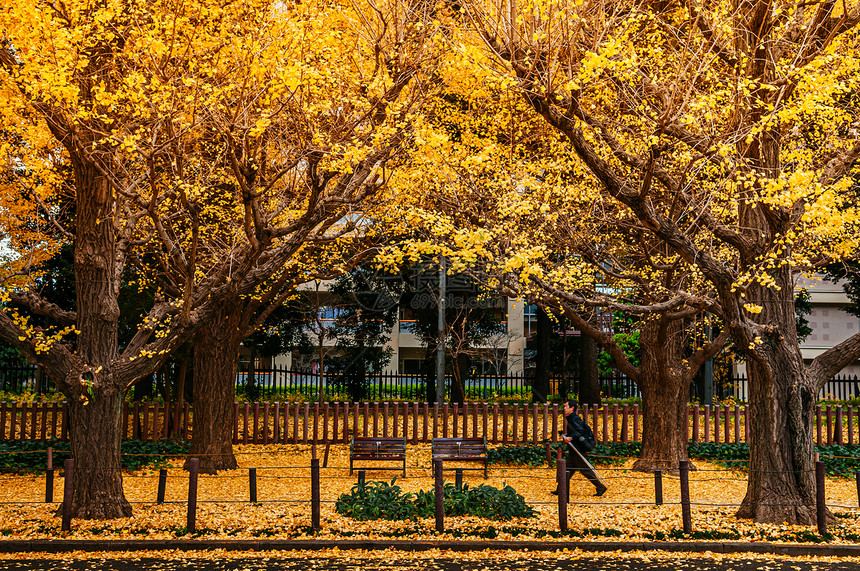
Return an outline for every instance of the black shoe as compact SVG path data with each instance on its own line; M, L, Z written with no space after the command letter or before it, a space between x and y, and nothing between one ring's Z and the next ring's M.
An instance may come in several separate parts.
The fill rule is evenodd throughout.
M556 495L557 496L559 492L558 492L557 488L556 490L554 490L550 492L552 495Z
M607 486L600 485L596 490L595 496L599 497L600 496L604 495L607 490Z

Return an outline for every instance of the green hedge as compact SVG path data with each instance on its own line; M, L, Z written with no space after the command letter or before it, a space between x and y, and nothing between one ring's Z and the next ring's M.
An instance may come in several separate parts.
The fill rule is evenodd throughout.
M61 470L65 461L69 456L70 443L54 439L46 441L0 440L0 472L30 473L44 471L46 467L46 449L52 446L54 467ZM189 446L186 441L124 441L121 446L122 468L135 471L143 468L158 469L169 466L171 456L188 454Z
M435 491L420 491L416 494L403 492L396 482L396 478L389 483L381 481L374 481L355 484L349 493L341 495L336 502L336 512L357 520L409 520L432 517L435 513ZM447 482L444 486L444 512L446 516L472 515L489 519L504 521L517 517L533 517L538 514L513 488L506 484L500 489L487 485L470 486L466 483L460 489Z

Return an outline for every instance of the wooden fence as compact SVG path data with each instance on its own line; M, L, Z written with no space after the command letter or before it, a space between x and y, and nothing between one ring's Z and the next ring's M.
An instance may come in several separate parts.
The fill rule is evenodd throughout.
M343 443L356 436L405 437L411 443L426 442L435 437L485 437L492 444L539 443L556 440L564 422L559 404L545 405L469 403L462 405L438 405L415 402L329 403L234 403L233 443ZM133 440L189 439L193 428L193 407L188 403L124 403L122 414L124 438ZM31 403L1 402L0 407L0 440L27 440L68 439L66 403ZM739 406L708 406L690 405L686 420L689 438L697 442L745 442L747 438L747 408ZM643 426L642 412L639 405L584 405L581 414L592 428L598 442L624 442L640 440ZM818 444L860 444L860 406L818 405L814 430Z

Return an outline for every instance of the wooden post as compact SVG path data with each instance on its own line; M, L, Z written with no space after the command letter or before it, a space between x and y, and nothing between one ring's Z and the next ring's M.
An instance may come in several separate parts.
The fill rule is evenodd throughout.
M503 404L503 409L502 414L503 412L502 435L502 443L507 445L508 441L508 413L509 407L508 403Z
M822 442L822 405L816 405L816 413L815 417L816 429L816 444L821 446Z
M554 403L552 406L551 416L552 414L552 421L550 439L553 443L558 442L558 403Z
M310 403L305 403L303 411L303 435L302 442L307 445L308 442L308 431L309 417Z
M633 441L639 441L639 419L640 413L638 404L633 404Z
M720 439L720 406L715 404L714 409L714 443L719 445Z
M53 402L51 408L52 412L51 429L51 439L56 439L58 419L60 414L57 402ZM122 439L127 439L127 402L123 402L123 409L124 413L123 420L123 426ZM0 439L3 439L3 433L5 430L5 418L0 424Z
M455 468L455 488L458 492L462 490L463 482L463 468Z
M488 403L484 402L483 405L483 414L482 423L483 437L489 442L490 440L487 429L488 427L488 418L489 416Z
M608 440L608 405L604 403L602 406L602 427L601 442L606 443Z
M460 410L459 409L459 403L454 402L453 407L453 430L452 437L456 438L458 437L459 421Z
M379 437L378 428L379 406L379 402L374 402L373 407L373 437Z
M492 443L499 443L498 434L498 420L499 408L498 403L493 403L493 413L492 436Z
M549 407L548 403L544 403L543 406L542 432L542 440L545 441L548 439L548 425Z
M167 469L160 469L158 478L157 497L156 503L159 505L163 504L165 499L167 473Z
M710 415L711 409L710 405L704 405L704 442L709 444L710 440Z
M690 534L692 531L691 514L689 484L689 460L681 460L679 464L681 496L682 518L683 522L683 530L685 534ZM707 407L706 409L706 419L707 417Z
M449 406L447 402L443 406L443 437L446 438L448 437Z
M626 443L629 441L628 430L628 423L629 405L624 403L622 411L622 417L621 432L622 442Z
M557 460L557 480L558 502L558 507L559 527L561 531L568 531L568 515L567 511L568 497L568 482L566 472L566 461L562 456L559 449Z
M7 412L7 402L3 401L0 405L0 440L5 439L6 424Z
M62 516L61 531L70 531L72 505L73 497L73 482L74 460L70 458L65 460L64 465L64 493L62 511Z
M827 519L825 497L825 466L823 461L817 460L815 464L816 474L816 504L817 526L819 535L823 536L827 535Z
M655 470L654 474L655 480L655 505L663 505L663 493L662 470Z
M46 485L45 500L46 503L53 503L54 468L53 465L53 448L48 446L47 451Z
M832 434L833 422L832 405L827 405L826 412L826 441L828 445L833 444L833 432Z
M834 441L839 445L843 445L843 410L842 405L837 405L836 408L835 426Z
M618 434L619 427L618 422L618 413L619 409L617 403L613 403L612 414L612 442L619 443Z
M433 461L434 469L435 508L435 530L440 533L444 531L444 498L443 475L443 467L442 460L438 459Z
M196 530L196 512L197 494L199 470L199 458L190 458L188 462L189 470L188 501L187 499L187 521L186 528L188 533L194 533Z
M264 404L263 421L263 444L268 446L269 442L269 414L270 404L267 400Z
M730 410L728 405L724 405L724 413L723 415L725 423L724 430L724 442L729 444L730 440L730 425L729 421L730 417Z
M315 532L321 530L320 519L320 464L316 454L316 448L314 445L313 449L311 463L311 513L312 527ZM329 452L327 447L326 454Z
M248 444L249 420L250 410L248 402L244 402L244 407L243 430L243 436L242 440L243 444Z
M250 503L257 503L257 470L254 466L249 469L249 499Z

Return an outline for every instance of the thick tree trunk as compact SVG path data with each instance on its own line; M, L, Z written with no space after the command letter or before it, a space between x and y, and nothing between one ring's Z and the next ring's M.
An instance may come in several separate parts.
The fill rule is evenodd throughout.
M690 392L690 371L682 366L684 345L683 323L678 319L662 326L658 320L647 320L642 322L640 333L641 359L639 385L642 395L643 419L642 450L640 458L634 463L634 470L649 472L660 470L666 473L678 474L679 461L689 459L687 450L688 438L686 418Z
M552 322L544 309L538 306L537 311L537 326L535 343L536 355L536 365L532 389L533 394L532 397L533 402L545 403L549 394L549 384L550 377Z
M597 363L598 349L597 343L590 337L582 334L579 364L580 382L578 399L582 404L598 404L602 402Z
M811 380L807 376L797 342L794 309L794 298L790 272L783 270L777 276L781 288L757 288L747 295L763 308L758 321L765 325L766 337L746 356L750 382L749 405L749 423L750 466L747 492L737 515L743 518L751 518L760 523L781 523L813 525L816 521L814 466L813 415L817 392Z
M113 390L96 388L92 398L85 401L69 398L71 454L74 462L72 517L86 519L109 519L132 516L132 508L123 493L120 457L122 395Z
M132 379L117 379L110 374L110 368L118 354L119 295L122 261L116 247L115 230L111 219L114 206L112 192L107 180L91 165L75 163L75 183L77 191L76 232L74 260L77 304L77 353L88 370L68 372L61 387L69 398L71 453L75 463L74 489L72 511L73 517L99 519L131 516L133 510L123 494L120 458L121 430L121 406L126 388Z
M230 307L224 307L215 318L195 334L193 357L193 426L189 457L199 457L200 472L215 473L219 470L234 469L237 465L232 446L234 396L239 347L242 338L237 331L241 311L230 311Z

